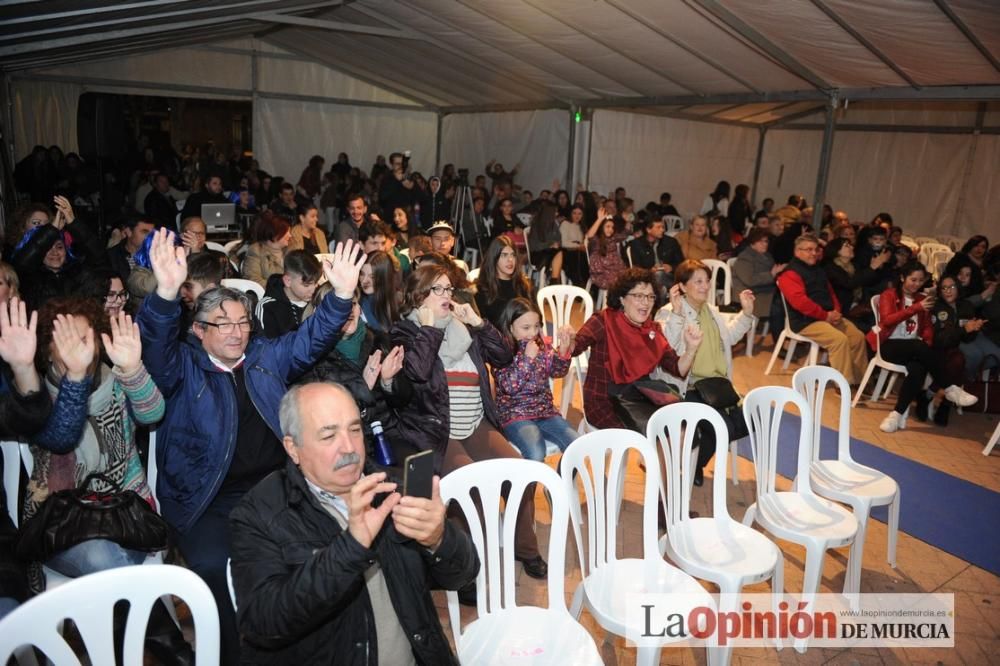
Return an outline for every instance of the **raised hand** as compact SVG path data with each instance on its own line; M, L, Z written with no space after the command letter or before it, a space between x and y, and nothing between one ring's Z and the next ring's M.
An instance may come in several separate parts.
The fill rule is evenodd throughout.
M453 315L462 323L473 328L477 328L482 325L483 321L476 313L470 304L466 303L453 303Z
M388 515L400 501L400 495L394 492L386 498L378 508L371 506L376 494L395 491L397 483L383 481L388 476L384 471L373 474L361 477L352 487L347 497L348 511L348 530L358 543L364 547L369 548Z
M338 243L334 252L332 260L323 259L323 272L333 288L335 295L344 299L352 298L359 279L360 271L366 260L366 256L362 250L362 246L349 239L341 243Z
M57 212L52 225L61 230L67 224L72 223L75 219L75 215L71 204L67 198L59 195L55 195L53 202Z
M34 360L36 345L37 312L32 312L29 320L25 303L16 297L12 297L6 304L0 304L0 357L15 370L26 366L30 367Z
M382 364L382 354L381 350L377 350L370 355L363 371L363 377L370 391L374 386L380 375Z
M698 348L703 340L704 334L702 330L696 326L690 325L685 328L683 336L687 351L690 352Z
M112 336L102 333L102 339L106 353L112 362L126 375L134 374L141 365L141 357L142 349L139 326L133 322L131 317L123 312L119 312L118 316L110 318Z
M53 340L63 364L66 368L66 378L72 381L78 382L83 380L87 374L96 352L93 328L88 324L82 337L77 331L74 319L66 315L58 314L53 324Z
M412 496L403 496L392 511L393 522L396 529L402 536L412 539L421 545L432 550L436 550L444 537L446 509L440 497L439 483L440 479L435 475L432 482L432 495L430 499Z
M683 315L683 295L681 290L681 286L679 283L675 283L670 289L669 294L670 303L673 312L679 315Z
M740 292L739 297L743 313L749 315L753 314L755 300L755 296L752 290L746 289Z
M401 345L395 347L383 358L381 366L381 380L385 382L391 381L395 375L399 373L403 366L404 356L404 349Z
M187 278L187 261L185 248L175 246L173 242L173 233L164 228L156 231L150 247L149 255L154 275L157 281L156 294L165 300L176 300L180 287Z

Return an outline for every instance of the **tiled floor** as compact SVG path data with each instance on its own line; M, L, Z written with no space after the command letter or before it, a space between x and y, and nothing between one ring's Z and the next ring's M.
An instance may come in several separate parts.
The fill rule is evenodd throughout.
M732 664L800 663L807 664L1000 664L1000 611L1000 578L905 534L899 535L896 570L886 563L887 525L871 519L866 537L862 592L954 592L956 605L956 637L954 650L904 649L836 650L812 648L802 655L789 648L779 652L767 649L735 649ZM947 429L910 420L908 430L892 434L882 433L877 426L891 408L889 400L870 406L864 402L852 411L852 436L1000 493L1000 448L987 460L980 453L995 426L998 416L953 413ZM629 470L626 483L626 503L621 520L619 541L626 556L640 556L642 470L633 465ZM772 348L765 346L753 357L738 355L734 362L734 382L741 394L758 385L790 385L795 363L785 373L778 368L770 377L763 373ZM580 621L593 635L606 664L635 664L635 649L626 648L622 638L608 636L584 610ZM740 520L753 499L754 483L752 462L740 457L738 466L739 486L727 485L729 513ZM779 545L785 555L785 590L801 590L805 549L783 540ZM842 589L847 555L847 548L829 553L825 558L821 592L838 592ZM518 566L518 603L546 605L545 585L524 575ZM705 649L663 649L661 664L706 664ZM571 535L567 555L566 599L568 604L581 576ZM694 489L691 508L704 516L710 515L710 465L704 487ZM541 493L536 503L539 541L545 553L550 519ZM823 424L835 428L839 406L834 395L825 406ZM1000 517L977 514L976 507L969 507L969 519L994 527ZM435 593L442 623L451 637L444 593ZM580 419L580 396L576 393L568 420L574 424ZM475 610L462 607L462 623L474 620ZM769 582L745 588L752 592L769 592ZM790 479L779 479L779 488L790 488Z

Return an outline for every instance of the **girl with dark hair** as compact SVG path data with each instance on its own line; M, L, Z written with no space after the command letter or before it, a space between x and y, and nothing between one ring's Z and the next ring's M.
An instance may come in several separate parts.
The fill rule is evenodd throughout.
M715 188L704 200L699 213L700 215L707 216L716 213L724 216L728 215L729 202L731 187L728 181L723 180L718 182Z
M362 266L359 279L359 285L361 292L360 304L363 318L368 327L378 333L387 334L399 319L398 295L400 291L400 273L393 258L384 251L376 251L368 254L366 263Z
M959 284L959 299L967 300L976 308L982 307L987 301L991 300L996 291L997 283L992 281L987 283L984 278L982 270L975 262L970 255L961 252L954 255L945 268L944 274L954 275L957 279Z
M492 230L494 237L505 236L510 238L519 251L523 251L527 245L523 230L524 226L514 214L514 201L509 197L500 200L494 209L492 217L493 221Z
M874 322L870 315L870 310L867 303L862 302L863 288L872 286L878 283L880 279L879 269L889 261L892 255L885 253L879 253L872 256L868 266L854 264L854 244L848 238L840 237L830 241L824 249L823 266L836 295L842 314L847 315L857 306L861 306L859 312L869 311L869 316L861 316L857 315L850 317L863 331L869 330Z
M453 302L454 289L446 266L422 263L408 277L402 308L403 317L392 329L393 344L404 347L403 373L413 384L414 396L407 406L400 410L399 427L406 449L397 451L404 459L408 452L430 450L435 451L435 468L442 476L473 461L497 458L522 458L500 432L500 418L492 396L486 364L502 368L513 360L512 350L494 326L476 314L471 305ZM545 578L548 566L540 555L534 529L534 490L530 488L524 493L515 528L515 558L524 563L525 571L532 578Z
M609 289L616 276L620 275L626 268L621 252L620 245L629 237L623 225L607 214L603 207L597 212L597 217L588 230L586 236L588 246L590 275L593 286L599 289Z
M303 171L297 184L297 193L301 196L311 200L320 193L322 185L323 168L325 164L324 158L318 154L311 157L307 166Z
M733 194L733 199L729 205L726 217L731 231L741 236L746 233L751 220L751 216L753 212L751 203L749 199L749 186L745 184L737 185Z
M987 237L983 235L974 235L965 243L959 251L959 253L967 255L978 267L982 268L984 258L989 248L989 242Z
M392 225L396 233L396 246L401 250L405 250L409 248L411 210L407 207L396 207L393 212Z
M649 379L650 373L659 368L676 377L686 377L702 339L702 332L692 327L684 328L683 337L687 348L683 355L676 354L652 316L660 305L654 273L650 269L629 268L619 274L609 289L607 307L595 313L578 332L572 356L590 351L588 371L583 389L585 417L590 424L598 428L617 428L626 427L645 433L645 422L660 405L649 400L637 410L624 410L622 400L614 399L624 396L636 403L645 396L635 383Z
M572 203L567 191L561 189L554 192L553 199L558 209L558 215L563 218L569 218Z
M583 206L574 205L570 208L568 216L562 219L559 226L564 258L564 266L567 274L574 285L585 285L589 277L589 272L584 245L585 240L584 211Z
M492 368L495 386L497 407L504 435L528 459L541 461L545 458L547 440L555 443L562 451L577 438L577 433L555 408L550 383L551 379L565 377L569 369L576 331L569 325L560 328L556 335L558 342L558 352L542 336L541 313L532 301L519 297L509 302L502 313L498 327L510 346L515 349L514 360L510 365Z
M542 200L533 221L527 239L532 261L536 269L548 268L550 275L549 281L554 284L560 282L563 262L563 252L561 246L561 234L556 218L557 208L554 203Z
M935 303L935 295L925 295L921 290L927 278L926 269L918 262L911 262L900 270L896 285L888 287L880 296L878 307L879 330L872 329L866 336L873 351L880 347L881 355L888 362L906 366L907 373L900 388L894 410L881 422L880 430L891 433L905 428L910 403L921 397L925 379L929 373L932 378L932 390L944 387L943 398L962 406L969 406L978 401L976 397L964 391L959 385L962 381L962 368L949 367L943 358L932 350L934 332L930 312Z
M325 233L319 226L319 210L316 205L309 203L298 207L297 214L298 223L291 228L289 241L286 251L303 250L310 254L325 254L329 252L328 244Z
M496 326L499 326L500 316L509 301L519 296L533 301L534 296L532 284L520 270L520 262L516 248L508 237L496 237L486 250L476 285L475 303L481 315Z

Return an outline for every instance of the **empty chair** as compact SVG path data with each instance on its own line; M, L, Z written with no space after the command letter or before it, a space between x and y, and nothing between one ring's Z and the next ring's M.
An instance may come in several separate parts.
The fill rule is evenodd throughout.
M470 282L474 282L479 278L480 268L473 268L468 272L467 277Z
M934 255L939 252L949 252L953 253L949 246L940 243L935 241L922 243L919 250L918 257L921 263L926 266L930 266Z
M656 450L642 435L630 430L611 428L585 434L564 451L561 464L561 473L570 505L570 511L583 579L574 594L571 612L577 618L584 606L605 630L620 636L641 634L642 626L628 627L626 605L629 595L635 593L665 593L677 596L670 608L658 607L659 612L688 614L694 606L715 607L712 598L694 578L662 559L657 542L656 526L660 483ZM619 558L617 540L626 466L629 453L635 450L646 468L642 515L642 558ZM659 663L660 647L639 645L637 649L637 665L646 666ZM582 521L577 482L583 486L587 511L587 542L580 534Z
M881 329L879 325L879 312L880 294L873 295L870 301L875 320L875 324L872 330L875 334L876 345L875 356L871 358L865 373L853 399L852 406L857 406L874 371L878 369L879 373L874 390L870 397L870 402L874 403L880 399L884 399L891 391L895 378L894 373L899 373L905 376L908 372L906 366L888 362L881 357L881 340L879 334ZM892 376L892 380L886 385L886 379Z
M985 456L990 456L993 449L997 444L1000 439L1000 423L999 421L996 428L995 428L982 453Z
M729 514L726 502L726 446L718 447L715 457L712 501L713 517L690 518L690 499L693 476L692 462L697 458L692 444L696 427L710 427L716 430L716 441L724 441L728 431L726 425L717 411L707 405L695 403L679 403L661 408L650 419L647 426L647 439L663 456L666 477L662 492L667 525L666 533L659 541L660 551L688 574L715 583L726 598L729 607L719 609L734 611L738 608L737 597L744 586L771 579L777 613L783 590L783 556L779 548L764 535L733 520ZM718 648L720 659L715 663L728 664L731 654L730 648Z
M221 281L222 286L238 290L244 292L251 292L256 295L258 299L263 298L265 293L263 287L257 283L251 280L235 278L228 278Z
M857 567L848 568L848 574L860 576L863 560L863 550L867 524L872 507L889 505L888 563L895 569L900 503L899 485L892 478L873 468L862 465L852 458L850 448L850 387L841 373L830 367L814 366L798 370L793 377L793 387L808 401L812 416L810 479L811 487L816 494L851 506L858 523L858 531L852 546L851 561L857 561ZM822 415L825 392L829 384L835 385L840 394L840 408L838 426L838 450L836 459L819 459L822 428ZM860 580L845 581L845 589L859 590Z
M594 312L593 299L588 291L572 285L550 285L539 290L536 297L539 309L542 314L543 331L549 330L548 326L551 322L551 334L554 338L559 328L571 323L572 310L577 301L581 302L583 309L583 321L587 321ZM580 387L582 401L582 388L586 373L587 356L582 354L574 358L569 371L563 382L560 412L565 419L573 394L574 384Z
M858 531L858 522L852 513L837 504L814 494L810 479L810 464L812 460L812 412L805 398L790 388L771 386L754 388L744 397L743 410L749 427L756 481L756 500L747 510L742 523L749 526L756 522L776 537L798 543L806 548L806 559L802 595L810 596L818 591L823 565L823 557L826 550L852 544ZM780 435L785 408L790 403L798 409L801 421L798 434L797 487L792 491L778 491L776 487L776 472ZM847 568L860 567L860 557L851 557ZM858 575L847 574L844 585L858 580ZM791 455L786 444L784 455ZM793 428L786 419L785 428ZM845 593L856 591L845 587Z
M569 501L559 476L550 468L539 462L514 459L493 459L466 465L448 474L440 483L441 500L447 504L453 500L462 509L481 563L476 581L478 618L461 629L457 592L447 592L449 614L459 660L466 664L518 663L517 655L530 658L532 664L602 664L592 636L567 612L564 593L566 540ZM501 507L501 487L507 483L512 484L506 507L516 511L524 492L531 492L537 482L548 491L552 510L552 520L549 541L547 589L548 607L520 606L516 603L514 540L515 518L504 516Z
M790 320L788 316L788 306L783 294L779 290L778 295L782 300L785 313L785 324L779 335L764 375L769 375L777 358L780 354L784 343L788 341L788 348L782 368L787 370L798 342L810 344L810 350L805 366L816 365L819 361L820 347L818 343L805 336L795 332L791 329Z
M122 599L129 603L123 648L123 663L129 666L142 666L147 621L153 605L162 595L179 596L190 609L196 636L196 665L203 666L218 664L220 648L218 612L211 592L198 575L181 567L165 565L160 567L131 566L93 573L31 599L0 621L0 659L3 663L22 646L33 645L55 664L66 666L82 663L59 631L66 619L72 620L87 651L90 664L115 664L113 606Z
M662 218L666 226L666 234L672 237L684 229L684 221L682 217L677 215L666 215Z

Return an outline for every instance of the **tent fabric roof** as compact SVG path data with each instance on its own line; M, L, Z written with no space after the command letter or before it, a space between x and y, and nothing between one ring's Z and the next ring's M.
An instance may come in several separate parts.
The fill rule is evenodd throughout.
M252 0L238 3L231 0L23 0L0 7L0 67L10 72L116 55L252 36L403 96L426 108L448 112L552 107L641 108L650 113L745 124L776 123L822 107L832 94L845 99L1000 100L1000 11L995 0L872 0L504 0Z

